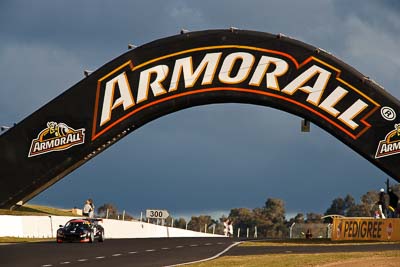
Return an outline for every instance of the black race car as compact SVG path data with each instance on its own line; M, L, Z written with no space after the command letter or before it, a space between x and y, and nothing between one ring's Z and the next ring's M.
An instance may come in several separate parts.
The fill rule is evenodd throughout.
M102 221L101 219L94 219L84 218L82 219L73 219L67 222L64 226L60 225L60 227L57 231L57 237L56 239L57 243L68 242L75 242L73 241L82 242L86 242L93 243L96 239L100 242L104 242L104 228L98 223Z

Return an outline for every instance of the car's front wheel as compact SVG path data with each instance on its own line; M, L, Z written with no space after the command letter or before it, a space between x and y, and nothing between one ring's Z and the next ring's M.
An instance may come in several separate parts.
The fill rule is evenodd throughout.
M100 242L104 242L105 237L104 236L104 232L101 232L98 240Z

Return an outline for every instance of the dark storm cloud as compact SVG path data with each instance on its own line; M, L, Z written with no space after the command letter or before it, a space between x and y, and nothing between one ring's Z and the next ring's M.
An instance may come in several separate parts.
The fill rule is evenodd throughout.
M181 1L120 1L116 3L112 1L45 1L40 4L29 1L11 1L1 12L0 24L1 34L8 39L26 42L34 42L55 44L58 46L78 48L103 53L118 47L126 47L127 42L134 42L138 45L163 37L178 33L183 22L189 20L193 23L204 23L197 19L196 14L186 9Z
M337 0L335 7L336 13L339 18L344 18L352 16L355 16L362 20L370 25L377 26L385 29L385 32L396 34L398 34L400 27L399 23L394 21L398 20L397 18L400 11L400 2L395 0L369 1L369 3L365 3L365 1L359 0L355 1Z
M350 193L356 196L382 185L385 175L330 135L314 126L309 134L299 134L299 118L273 109L246 105L213 105L185 110L159 119L139 129L37 197L34 201L67 207L78 205L90 194L98 203L115 202L119 207L135 212L148 208L165 208L181 213L205 210L228 210L233 207L255 207L263 205L267 197L277 197L285 199L288 211L324 211L334 197ZM80 80L84 69L95 69L124 52L128 43L139 45L177 33L182 28L193 30L235 27L274 33L283 33L329 51L385 86L389 92L398 97L400 84L397 78L400 68L399 50L400 34L399 4L395 1L176 1L0 1L0 78L2 85L0 92L0 124L11 124L20 120ZM19 78L23 70L25 79Z

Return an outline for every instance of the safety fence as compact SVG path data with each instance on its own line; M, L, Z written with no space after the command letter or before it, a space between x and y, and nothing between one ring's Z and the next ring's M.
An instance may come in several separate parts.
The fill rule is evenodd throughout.
M331 226L331 224L321 223L293 223L290 228L289 231L289 237L294 239L309 238L330 238Z

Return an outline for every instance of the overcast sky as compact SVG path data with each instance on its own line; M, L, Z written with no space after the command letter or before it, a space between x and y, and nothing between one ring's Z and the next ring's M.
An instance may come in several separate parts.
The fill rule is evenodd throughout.
M269 197L285 200L287 213L305 212L325 212L334 198L351 194L358 200L363 193L383 187L388 176L329 134L313 125L310 134L300 133L300 118L275 109L241 104L220 104L187 109L158 119L137 130L35 198L30 202L68 208L81 205L90 196L98 206L107 202L111 202L137 216L147 208L168 209L173 216L207 213L217 217L235 207L260 208ZM21 120L82 79L84 69L95 70L126 51L128 42L139 45L161 38L177 34L183 28L194 31L199 30L235 27L273 33L282 33L328 51L379 83L395 97L400 98L400 4L397 0L357 1L335 0L317 1L296 0L258 1L197 1L88 1L13 1L1 0L0 5L0 125L10 125Z

